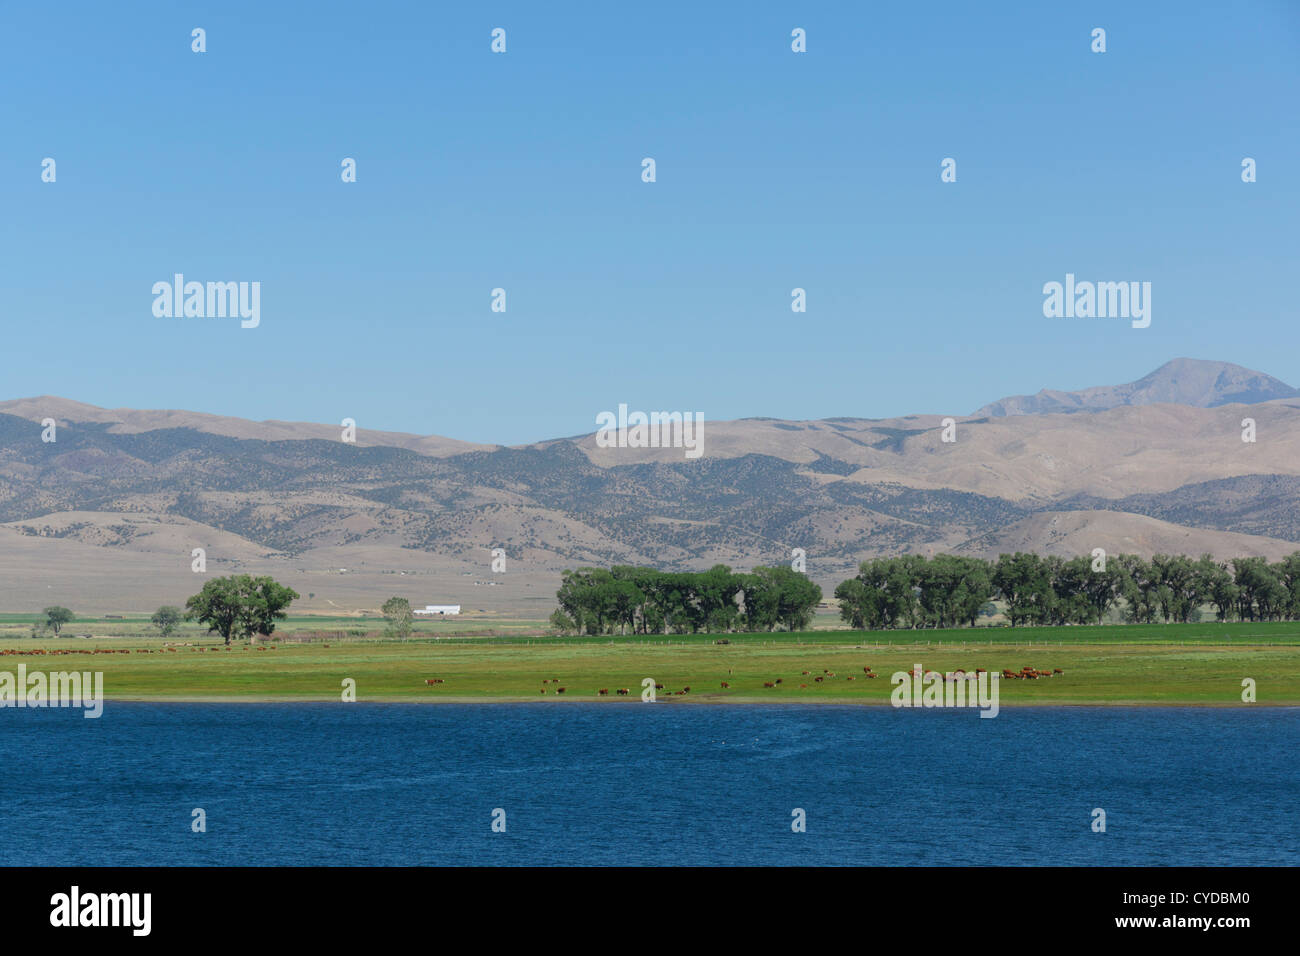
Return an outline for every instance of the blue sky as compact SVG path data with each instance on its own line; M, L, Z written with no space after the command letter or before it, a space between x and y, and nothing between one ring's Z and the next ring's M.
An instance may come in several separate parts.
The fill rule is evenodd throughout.
M510 444L595 430L595 414L618 406L700 412L708 419L964 413L1003 395L1131 381L1175 356L1231 360L1300 385L1295 267L1300 258L1300 3L1266 0L1248 3L607 4L227 3L8 4L0 17L3 326L8 355L2 399L50 393L109 407L185 408L250 418L325 421ZM1042 286L1070 272L1082 279L1152 282L1152 326L1135 331L1122 319L1044 319ZM197 281L260 281L262 325L245 331L236 320L154 318L152 285L178 271ZM489 51L492 28L507 29L507 54ZM957 159L957 183L940 183L942 158ZM492 288L507 289L507 313L489 311ZM807 30L808 53L790 52L792 28ZM340 182L342 158L357 159L358 182ZM790 312L792 288L807 289L808 312ZM1107 29L1107 53L1090 52L1092 28ZM1259 182L1241 183L1240 161L1255 158ZM207 30L207 53L191 53L191 28ZM57 160L57 183L41 183L42 158ZM656 159L657 183L641 182L641 159Z

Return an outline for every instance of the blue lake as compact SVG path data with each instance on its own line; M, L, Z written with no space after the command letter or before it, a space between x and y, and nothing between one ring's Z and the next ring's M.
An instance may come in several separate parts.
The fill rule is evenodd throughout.
M829 706L583 705L157 704L108 702L102 719L86 720L78 710L0 710L0 752L7 772L0 801L0 865L545 865L560 864L1021 865L1294 865L1300 862L1300 709L1004 708L996 719L978 719L977 712ZM206 811L207 833L191 832L192 809ZM1106 810L1107 833L1091 831L1093 808ZM806 833L791 832L794 808L806 811ZM493 809L505 809L506 833L491 830Z

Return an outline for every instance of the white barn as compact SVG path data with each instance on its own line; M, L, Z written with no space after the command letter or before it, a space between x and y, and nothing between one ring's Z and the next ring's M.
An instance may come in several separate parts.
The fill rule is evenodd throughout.
M412 611L416 615L459 615L461 610L461 605L428 605L423 609L419 609Z

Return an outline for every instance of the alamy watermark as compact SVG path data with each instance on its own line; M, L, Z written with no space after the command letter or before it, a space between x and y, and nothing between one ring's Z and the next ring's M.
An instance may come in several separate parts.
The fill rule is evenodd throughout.
M19 664L16 675L9 671L0 671L0 707L18 708L81 707L85 709L84 718L91 719L101 717L103 710L103 672L27 672L26 664Z
M999 711L999 677L982 669L976 672L957 671L944 674L933 671L923 671L919 662L911 673L900 671L891 675L891 684L895 685L891 695L891 705L896 708L909 707L979 707L981 718L995 718Z
M605 410L596 415L596 445L602 448L683 448L687 459L699 458L703 453L703 413L628 411L627 404L619 404L617 414Z
M1076 282L1074 273L1066 273L1064 284L1054 281L1047 282L1042 289L1044 295L1043 316L1050 318L1132 318L1132 328L1147 328L1151 322L1151 282Z
M183 274L176 273L171 283L160 281L153 284L152 293L155 297L152 309L155 318L209 318L242 317L241 328L256 328L260 323L260 281L222 282L186 282Z

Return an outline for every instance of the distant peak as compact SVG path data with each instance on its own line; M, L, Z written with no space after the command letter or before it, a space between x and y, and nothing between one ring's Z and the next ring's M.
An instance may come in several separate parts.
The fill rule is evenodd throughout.
M1036 394L1007 397L978 409L973 415L999 417L1015 415L1102 411L1117 407L1165 403L1207 408L1231 404L1251 404L1300 396L1300 391L1272 376L1228 362L1181 357L1170 360L1136 381L1120 385L1092 387L1076 391L1058 391L1045 388Z

